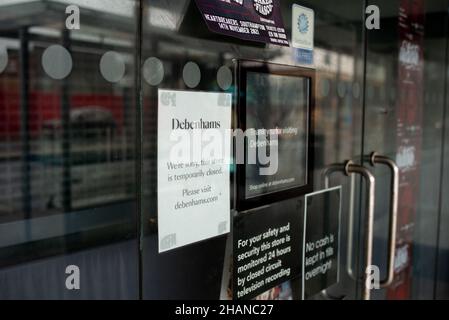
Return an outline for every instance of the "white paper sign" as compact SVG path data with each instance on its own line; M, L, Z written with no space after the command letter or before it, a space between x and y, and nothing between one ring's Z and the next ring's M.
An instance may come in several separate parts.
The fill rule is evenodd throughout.
M313 10L296 4L294 4L292 8L292 46L298 49L296 52L296 58L300 63L309 64L313 64L314 38L315 15Z
M158 218L159 252L163 252L225 234L230 232L230 175L232 94L218 93L159 90L158 123Z

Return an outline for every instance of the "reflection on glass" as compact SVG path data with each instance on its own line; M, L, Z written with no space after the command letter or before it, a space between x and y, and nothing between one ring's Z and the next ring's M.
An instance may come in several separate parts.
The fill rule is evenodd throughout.
M40 298L52 297L61 298L65 294L53 288L61 281L57 274L64 274L64 267L46 280L46 285L37 285L39 268L32 268L30 262L42 258L41 267L51 271L62 254L72 255L74 251L82 251L72 262L83 264L86 278L95 269L120 273L121 268L129 268L136 257L132 250L121 258L116 258L121 249L107 253L107 258L93 261L83 249L94 249L120 241L133 239L136 234L135 226L134 129L135 105L134 101L135 1L130 0L64 1L24 1L2 0L0 4L0 67L7 62L0 75L0 282L4 285L0 297L22 297L30 294L25 281L15 281L14 286L10 285L14 279L31 279L30 285L41 288L33 293ZM68 4L80 5L81 30L67 30L64 19L52 17L62 17ZM103 63L110 79L119 81L112 84L103 77L100 67L103 55L111 51L123 58L117 70L114 63ZM102 283L94 283L99 297L121 296L111 281L108 293L100 294ZM78 296L90 297L92 291L86 290ZM15 268L19 263L23 263L23 269ZM13 266L7 275L6 266ZM2 20L15 21L13 25ZM111 263L104 269L106 260ZM7 61L2 52L7 52Z

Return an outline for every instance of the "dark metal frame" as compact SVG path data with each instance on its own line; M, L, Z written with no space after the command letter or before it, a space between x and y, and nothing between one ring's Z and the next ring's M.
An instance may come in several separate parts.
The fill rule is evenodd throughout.
M237 86L238 90L237 105L238 129L245 131L247 130L246 107L247 76L248 72L262 73L266 74L304 78L309 79L309 101L307 123L308 123L306 167L306 183L289 189L266 194L250 198L246 197L246 164L238 164L236 173L237 201L237 211L244 211L260 207L304 195L313 191L313 173L314 153L313 149L314 141L314 122L315 100L315 90L316 82L314 70L301 67L276 64L261 61L243 60L239 60L237 69L238 71ZM245 138L245 160L247 155L247 141Z

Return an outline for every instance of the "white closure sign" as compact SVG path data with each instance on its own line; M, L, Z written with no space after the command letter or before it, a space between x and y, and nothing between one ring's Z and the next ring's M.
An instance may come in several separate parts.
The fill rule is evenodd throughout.
M160 253L201 241L225 234L230 232L230 186L231 130L232 95L227 93L220 93L181 91L159 90L158 95L158 221L159 249Z

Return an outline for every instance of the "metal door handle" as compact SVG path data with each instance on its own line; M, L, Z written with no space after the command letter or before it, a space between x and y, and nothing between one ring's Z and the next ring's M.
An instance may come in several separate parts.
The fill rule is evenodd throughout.
M395 162L391 159L373 152L369 157L367 157L373 167L377 164L384 165L388 167L391 171L391 178L390 182L391 188L391 195L389 211L389 234L388 239L389 243L388 247L389 249L387 266L388 266L386 279L381 280L380 285L383 288L389 287L392 283L394 279L394 272L396 248L397 217L398 207L399 185L399 169Z
M367 193L366 204L365 223L364 230L365 228L364 251L364 266L363 283L362 300L370 300L371 291L370 276L370 270L372 265L373 249L373 239L374 217L375 193L375 178L369 170L362 166L356 164L349 160L346 164L340 165L331 165L324 173L325 184L328 188L330 175L336 172L342 172L349 176L353 174L360 174L366 181Z

